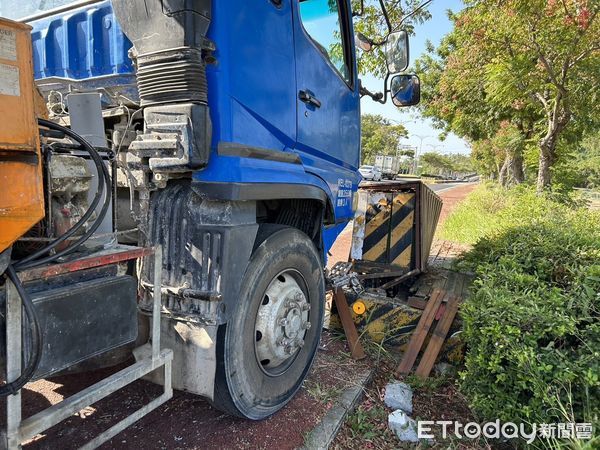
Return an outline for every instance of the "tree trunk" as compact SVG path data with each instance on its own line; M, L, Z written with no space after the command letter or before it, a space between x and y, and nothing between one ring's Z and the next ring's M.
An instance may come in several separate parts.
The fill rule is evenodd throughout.
M515 153L513 158L512 169L512 175L516 184L522 184L525 180L524 163L523 152L520 147Z
M548 128L545 136L539 142L540 151L537 184L537 194L542 193L545 189L551 185L551 168L556 159L556 148L559 137L561 133L567 126L571 118L571 112L566 99L566 93L564 90L558 92L557 96L551 109L548 102L544 103L547 110Z
M501 186L506 187L508 186L508 170L510 162L510 156L508 150L505 155L504 161L499 171L498 179Z
M515 152L507 151L505 157L504 162L500 171L499 180L503 187L510 187L524 182L523 155L521 149L517 149Z
M564 109L559 115L555 112L552 116L549 122L548 131L546 135L541 139L539 144L540 150L537 184L537 193L540 194L551 185L551 168L556 160L556 147L560 134L565 128L570 120L570 111Z
M553 138L546 142L543 139L540 145L540 151L537 184L537 194L542 193L545 189L551 185L551 174L550 170L555 158L555 150L556 144Z

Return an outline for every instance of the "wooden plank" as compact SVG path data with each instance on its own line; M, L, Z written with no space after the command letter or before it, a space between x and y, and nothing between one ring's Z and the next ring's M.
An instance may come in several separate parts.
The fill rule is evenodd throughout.
M457 273L452 271L445 271L446 279L444 287L444 290L450 295L454 295L457 281Z
M430 329L436 313L445 295L445 291L438 289L436 289L429 300L426 309L425 309L417 326L413 333L407 349L396 371L396 375L409 373L413 366L423 343Z
M421 310L423 310L426 308L427 304L428 303L426 299L416 296L410 296L408 299L408 305L413 308Z
M386 283L380 286L380 289L386 289L390 288L419 274L420 274L420 270L416 269L409 272L404 275Z
M457 313L461 298L455 295L451 295L447 304L445 313L439 322L438 322L427 347L423 355L416 371L416 375L422 378L428 377L432 369L450 328Z
M383 272L387 272L402 268L397 268L392 265L385 263L379 263L370 261L360 260L355 260L352 267L354 271L358 272L375 273Z
M465 278L463 274L457 273L456 276L456 282L453 290L453 294L459 298L463 298L461 294L462 294L463 287L465 283Z
M417 288L415 292L414 291L414 296L424 298L428 298L430 295L432 291L432 285L430 282L426 281L426 276L423 276L416 280Z
M349 346L352 357L357 360L367 357L359 340L358 333L350 312L349 306L342 288L338 287L334 293L334 299L337 309Z
M445 312L446 308L446 304L447 303L443 302L438 309L438 310L435 316L435 321L439 321L443 316Z
M435 289L444 290L447 282L447 275L444 270L439 269L441 270L438 271L438 275L434 280L432 284L432 289L435 290Z
M372 279L381 278L386 278L399 277L404 275L407 273L405 269L400 271L394 271L375 273L360 275L356 276L360 280Z
M474 278L473 276L469 275L463 274L464 279L463 288L460 296L463 300L468 298L470 295L471 284Z

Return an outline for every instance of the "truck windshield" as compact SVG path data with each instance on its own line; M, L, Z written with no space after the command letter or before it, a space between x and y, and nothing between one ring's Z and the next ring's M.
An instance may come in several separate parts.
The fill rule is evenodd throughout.
M63 6L73 3L80 3L80 1L68 0L35 0L31 1L15 0L0 0L0 17L4 17L10 19L17 20Z

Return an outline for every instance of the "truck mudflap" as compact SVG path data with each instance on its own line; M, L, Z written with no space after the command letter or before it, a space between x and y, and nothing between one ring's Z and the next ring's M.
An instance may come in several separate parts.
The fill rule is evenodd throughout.
M173 387L212 398L213 393L213 383L216 364L215 349L217 327L227 322L229 314L238 298L241 282L251 255L257 231L255 202L221 201L207 200L193 191L188 181L169 184L165 189L155 192L151 198L149 213L148 245L160 244L163 248L161 346L174 349ZM141 272L142 293L139 305L142 312L150 312L152 304L152 285L153 261L145 260ZM157 377L152 381L161 382Z
M182 317L177 318L169 317L163 315L161 319L161 348L168 348L173 350L173 363L171 371L173 388L200 395L213 400L214 392L214 384L216 369L216 343L218 326L202 324L191 320L186 320ZM158 370L148 374L145 379L160 385L164 385L164 371ZM151 350L149 346L136 347L133 352L137 361L150 356ZM151 316L147 314L147 320L151 321Z

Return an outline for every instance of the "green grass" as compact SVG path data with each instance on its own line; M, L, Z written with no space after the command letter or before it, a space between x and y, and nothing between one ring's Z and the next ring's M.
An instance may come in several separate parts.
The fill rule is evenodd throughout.
M311 381L306 381L305 387L308 393L314 398L318 401L324 404L331 402L340 396L343 391L342 387L332 386L327 386L322 383Z
M578 222L575 216L582 214L583 208L579 208L575 200L570 198L553 196L549 194L538 196L531 187L523 186L511 189L505 189L494 185L489 184L480 186L467 197L451 214L440 229L440 237L446 240L473 245L483 238L490 238L506 231L511 228L531 226L544 223L549 220L560 221L564 219L571 222ZM595 216L600 217L600 213Z

